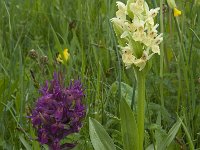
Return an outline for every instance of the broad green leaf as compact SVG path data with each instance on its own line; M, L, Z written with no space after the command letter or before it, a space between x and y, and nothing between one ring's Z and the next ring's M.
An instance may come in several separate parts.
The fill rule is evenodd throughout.
M121 125L122 138L123 142L124 150L137 150L139 145L138 131L135 117L133 113L133 112L129 106L126 101L122 100L121 99L120 108Z
M121 90L122 98L125 99L129 106L131 106L132 97L133 93L133 88L129 85L123 82L121 82ZM115 94L116 95L118 88L118 86L119 82L118 81L114 82L111 86L111 94Z
M155 150L154 147L154 146L155 145L151 144L144 150Z
M95 150L116 150L115 146L113 141L104 128L99 122L92 118L89 118L89 132L91 141L93 146Z
M163 138L163 140L159 143L158 144L158 149L161 150L166 150L166 149L171 143L174 139L181 125L181 121L179 120L177 120L177 121L170 130L165 138Z
M161 143L163 139L167 136L167 132L163 129L162 130L161 119L161 113L159 110L156 122L156 124L152 124L150 128L150 130L155 130L155 135L156 143Z

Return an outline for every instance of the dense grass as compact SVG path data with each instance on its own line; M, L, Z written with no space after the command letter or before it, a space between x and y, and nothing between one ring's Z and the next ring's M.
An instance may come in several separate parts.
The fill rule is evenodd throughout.
M79 144L85 145L78 149L93 149L89 138L88 123L88 117L93 117L99 121L113 138L115 143L120 149L122 145L120 129L119 114L118 110L120 99L125 97L128 91L119 89L124 87L123 82L135 88L135 78L131 69L126 70L122 63L117 42L109 19L115 16L116 4L116 0L87 0L83 1L77 0L45 0L47 1L37 0L33 1L13 0L8 1L0 0L0 7L0 88L0 149L30 149L39 149L39 144L34 139L36 138L35 133L27 117L38 96L38 85L42 85L46 79L51 79L54 71L63 71L66 85L70 82L70 79L81 79L86 89L86 95L85 102L87 106L87 116L84 122L84 126L80 134L69 138L79 139ZM160 57L156 55L153 59L152 68L147 79L146 99L147 103L146 107L145 130L145 147L155 142L156 134L156 130L167 133L174 123L178 120L177 116L181 117L186 128L181 127L172 144L172 149L188 149L188 132L196 149L200 148L200 71L200 17L200 5L198 0L177 1L178 8L182 10L182 16L174 18L171 9L164 5L163 23L164 40L163 44L164 64L163 71L160 73ZM68 48L70 53L70 59L66 66L56 63L56 53L63 50L64 48ZM31 59L29 52L33 48L38 54L38 59ZM146 1L153 7L160 5L160 1ZM30 69L34 73L35 81L31 75ZM162 18L158 17L157 20L159 23ZM134 100L134 96L129 97Z

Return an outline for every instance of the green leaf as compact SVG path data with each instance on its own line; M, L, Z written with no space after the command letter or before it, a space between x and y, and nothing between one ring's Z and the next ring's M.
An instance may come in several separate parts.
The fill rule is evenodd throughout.
M122 98L125 99L129 106L131 106L133 92L133 88L129 85L123 82L121 82L121 90ZM111 94L115 95L117 94L119 82L117 81L115 81L111 86L110 90Z
M89 132L91 141L93 146L95 150L116 150L113 140L112 140L104 128L99 122L92 118L89 118Z
M31 150L32 149L30 145L28 143L21 134L20 136L19 134L19 138L22 143L27 150Z
M128 105L126 101L122 100L121 99L120 108L121 124L121 128L123 144L125 150L137 150L139 145L139 142L138 131L135 117L132 110L131 109Z
M155 145L151 144L144 150L155 150L154 147L154 146Z
M180 121L186 134L186 138L187 138L189 144L190 150L194 150L194 147L191 137L187 128L181 119L181 118L178 117L178 118Z
M132 49L133 48L134 49L133 54L135 56L138 58L142 57L143 53L143 51L142 44L137 42L132 39L132 35L130 33L129 35L129 39L130 39L129 43Z
M120 45L121 46L125 46L127 41L123 38L121 38L122 33L124 32L123 28L116 23L117 22L112 21L113 27L114 30L117 38Z
M85 142L80 141L82 142L78 141L80 142L73 148L70 150L94 150L92 145L90 141L83 141Z
M181 125L181 121L179 120L177 120L177 121L170 130L165 138L164 137L162 141L158 143L158 149L161 150L166 150L167 148L171 143L174 139Z

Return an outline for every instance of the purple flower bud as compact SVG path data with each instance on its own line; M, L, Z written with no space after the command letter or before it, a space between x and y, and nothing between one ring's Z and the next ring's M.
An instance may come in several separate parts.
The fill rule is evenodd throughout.
M55 117L56 121L58 121L62 120L63 116L63 107L61 106L59 107L57 107L57 109L55 113Z
M55 139L53 142L52 147L53 150L60 150L60 146L59 142L60 140L59 139Z
M35 115L32 119L32 122L34 126L40 125L41 123L41 119L39 115Z
M45 144L48 143L48 139L49 139L47 135L47 131L46 130L42 128L42 129L39 130L38 135L38 140L39 140L41 144Z

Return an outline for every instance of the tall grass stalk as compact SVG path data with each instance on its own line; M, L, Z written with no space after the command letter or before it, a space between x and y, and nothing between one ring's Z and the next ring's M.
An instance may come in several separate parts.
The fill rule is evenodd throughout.
M164 100L163 85L163 81L164 65L164 42L162 42L160 46L160 93L161 105L164 109ZM163 8L164 0L160 0L160 11L161 9L160 14L160 32L164 34L164 25L163 20L164 22L163 13Z

